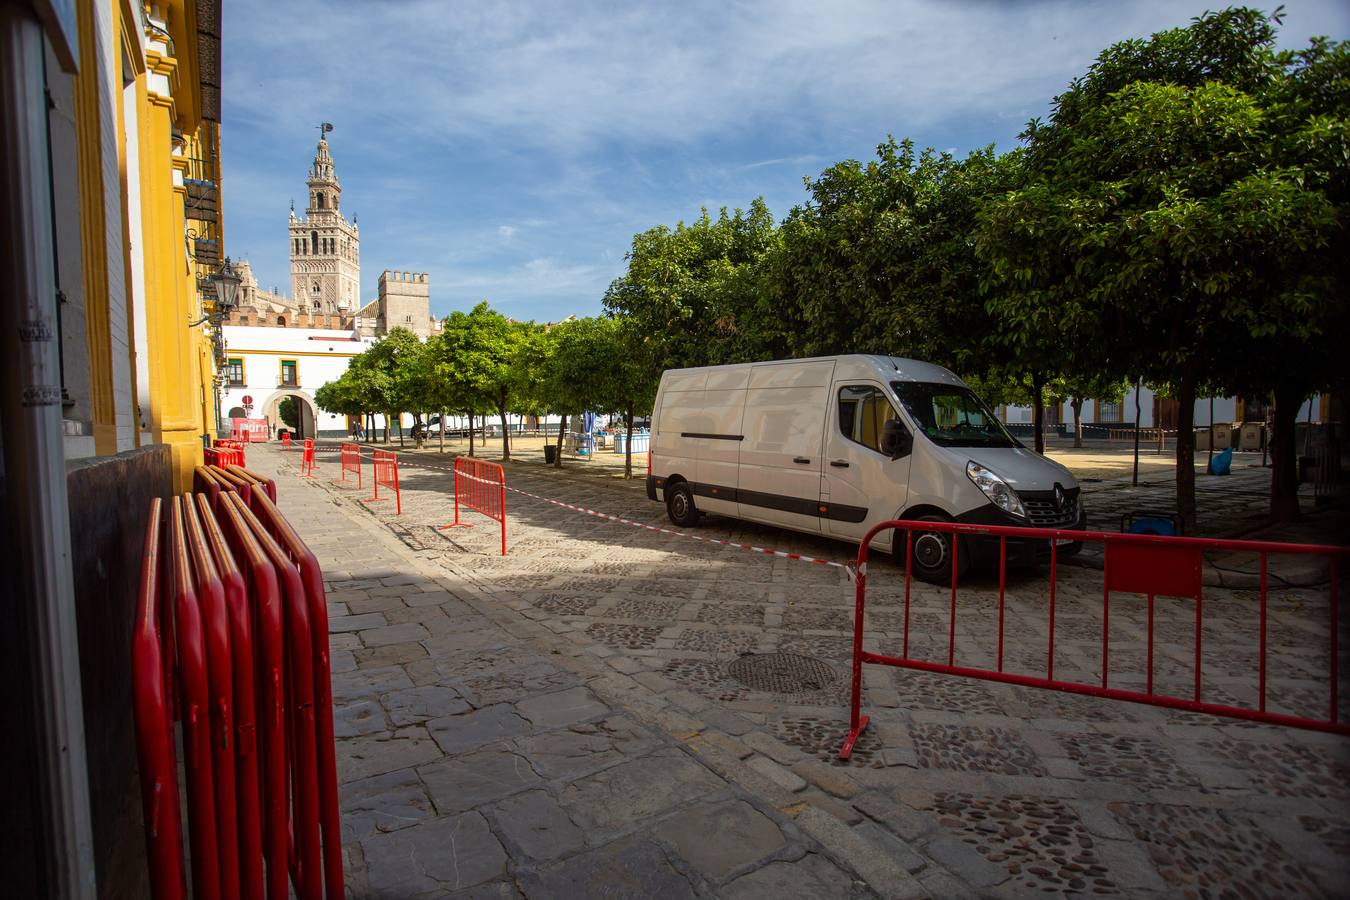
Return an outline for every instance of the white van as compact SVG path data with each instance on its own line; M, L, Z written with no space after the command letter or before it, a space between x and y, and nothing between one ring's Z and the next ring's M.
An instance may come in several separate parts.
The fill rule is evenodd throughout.
M882 356L852 355L665 371L652 415L651 467L646 492L651 501L664 500L672 523L691 527L706 512L857 542L876 524L889 519L932 520L1084 530L1087 524L1078 484L1068 469L1022 446L958 377L943 367L907 359ZM951 579L950 535L914 532L912 553L915 576L943 584ZM998 540L963 538L957 554L958 569L998 559ZM1049 557L1048 540L1007 540L1009 564ZM892 531L878 533L872 545L891 551ZM1080 545L1064 540L1060 553L1075 553ZM905 549L902 531L896 554L903 560Z

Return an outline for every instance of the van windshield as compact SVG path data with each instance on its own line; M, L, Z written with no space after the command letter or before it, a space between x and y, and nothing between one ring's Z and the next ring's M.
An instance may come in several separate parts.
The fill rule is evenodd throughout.
M1020 446L1006 431L996 417L968 388L936 383L910 382L892 382L892 387L903 405L926 436L941 446L964 447L1011 447Z

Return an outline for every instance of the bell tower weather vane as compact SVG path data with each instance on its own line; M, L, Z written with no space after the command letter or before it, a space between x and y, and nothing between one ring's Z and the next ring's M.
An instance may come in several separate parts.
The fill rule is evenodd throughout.
M321 131L321 139L327 136L326 135L334 130L334 126L330 123L326 122L322 122L319 126L315 126Z

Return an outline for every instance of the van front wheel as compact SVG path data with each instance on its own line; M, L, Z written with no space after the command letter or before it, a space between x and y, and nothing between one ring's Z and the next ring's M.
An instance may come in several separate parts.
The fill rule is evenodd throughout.
M912 567L912 574L921 581L942 586L950 585L952 578L952 560L953 542L959 540L958 536L947 532L931 531L920 531L916 529L912 533L912 546L909 551ZM907 555L905 531L896 530L893 543L893 555L903 569ZM969 568L969 556L964 547L957 547L957 578L963 577ZM931 515L922 517L919 521L949 521L943 518Z
M692 492L687 483L680 483L668 488L666 492L666 502L669 520L677 526L683 528L694 527L697 523L700 515L695 506Z

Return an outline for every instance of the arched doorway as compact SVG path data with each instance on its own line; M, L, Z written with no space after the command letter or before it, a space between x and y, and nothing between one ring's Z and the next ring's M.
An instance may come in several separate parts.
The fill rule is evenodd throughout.
M290 431L295 439L312 438L316 436L316 424L318 412L312 399L303 392L291 389L279 391L271 395L261 407L263 417L267 419L274 434L282 430ZM284 407L282 402L290 399L290 403Z

